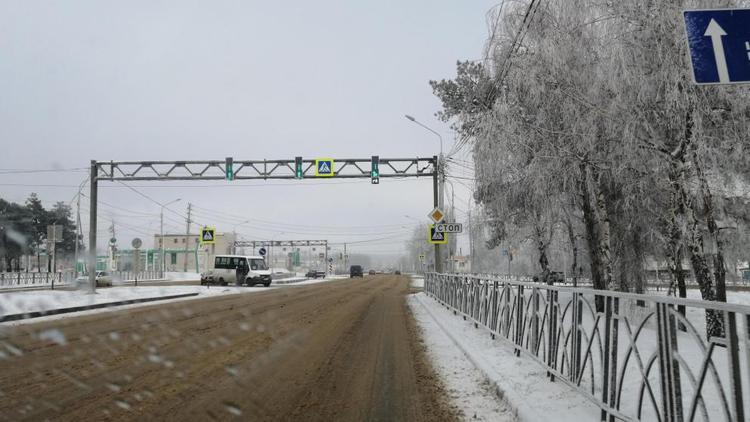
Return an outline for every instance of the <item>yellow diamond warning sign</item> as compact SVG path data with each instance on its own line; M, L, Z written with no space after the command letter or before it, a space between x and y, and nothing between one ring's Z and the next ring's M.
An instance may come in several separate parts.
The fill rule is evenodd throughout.
M435 207L428 215L428 217L435 223L440 223L443 219L445 216L444 212L440 209L441 208Z

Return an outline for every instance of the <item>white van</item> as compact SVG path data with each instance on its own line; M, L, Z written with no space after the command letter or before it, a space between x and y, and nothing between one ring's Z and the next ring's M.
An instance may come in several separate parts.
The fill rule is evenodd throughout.
M253 286L257 284L262 284L267 287L271 284L271 271L267 268L266 263L263 257L259 256L225 255L215 255L213 267L201 276L201 284L218 284L225 285L229 284ZM245 280L237 280L236 276L238 266L247 268L248 272Z

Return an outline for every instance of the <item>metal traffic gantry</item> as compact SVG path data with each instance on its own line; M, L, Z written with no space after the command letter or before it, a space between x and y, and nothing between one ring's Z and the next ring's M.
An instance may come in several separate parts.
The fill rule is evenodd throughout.
M98 181L175 181L196 180L200 181L213 180L288 180L301 179L370 178L373 184L379 183L380 178L433 177L433 206L438 207L438 185L439 163L437 156L425 158L383 158L373 156L369 158L351 159L337 159L329 158L305 159L298 157L288 160L237 160L230 156L223 160L155 161L119 161L99 162L92 159L90 169L90 195L89 256L88 268L91 290L94 291L96 286L96 238ZM442 272L439 247L436 243L435 248L435 271Z

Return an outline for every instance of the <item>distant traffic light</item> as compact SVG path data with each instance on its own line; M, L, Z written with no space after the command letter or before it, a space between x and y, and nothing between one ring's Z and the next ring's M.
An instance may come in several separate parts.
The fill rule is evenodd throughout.
M297 156L299 157L295 157L295 177L298 179L302 179L304 174L302 158L302 157Z
M233 158L231 157L226 157L225 172L225 174L226 180L230 181L234 180L233 163Z
M379 156L372 156L371 165L371 183L374 184L379 184Z

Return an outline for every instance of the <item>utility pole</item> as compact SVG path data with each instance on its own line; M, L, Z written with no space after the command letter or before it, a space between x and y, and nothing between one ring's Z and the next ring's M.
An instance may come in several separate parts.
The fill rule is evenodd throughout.
M112 258L110 264L110 270L115 271L117 270L116 247L116 243L110 243L110 250ZM111 239L116 239L115 220L113 219L111 223L110 229Z
M345 271L348 267L348 260L347 249L347 245L348 244L344 243L344 269Z
M94 293L96 288L96 248L97 226L98 187L98 179L97 174L98 170L96 160L91 160L90 177L90 188L89 239L89 250L88 271L89 287L91 292Z
M474 262L473 239L473 223L472 219L470 198L467 208L468 214L468 219L467 230L469 237L469 255L470 259L469 260L470 272L474 272Z
M53 223L53 234L51 246L52 254L52 270L53 276L54 278L54 273L56 273L57 272L56 267L56 244L58 240L56 236L56 225L57 224Z
M433 202L435 207L439 207L440 204L439 199L439 189L438 191L439 183L438 185L439 173L442 171L441 164L438 160L437 156L433 157L436 166L435 170L436 170L433 174ZM435 259L435 272L439 273L442 272L442 263L440 257L440 247L439 243L434 245Z
M187 272L188 264L188 256L189 252L188 245L190 232L191 218L192 204L188 202L187 218L186 229L184 257L184 263L183 272Z
M80 201L81 193L80 195L80 188L77 197L77 206L76 229L76 233L74 249L74 279L78 278L79 274L78 268L79 254L79 244L81 237L81 229L80 206Z
M164 235L163 226L163 205L160 212L160 265L161 273L160 278L163 277L166 270L165 261Z
M328 261L328 250L329 248L326 242L325 249L324 266L326 273L328 273L329 262Z
M455 252L456 254L455 247L458 241L454 235L452 242L449 241L449 256L450 262L451 272L455 273ZM455 205L455 189L451 183L452 190L451 201L451 215L453 222L456 222Z

